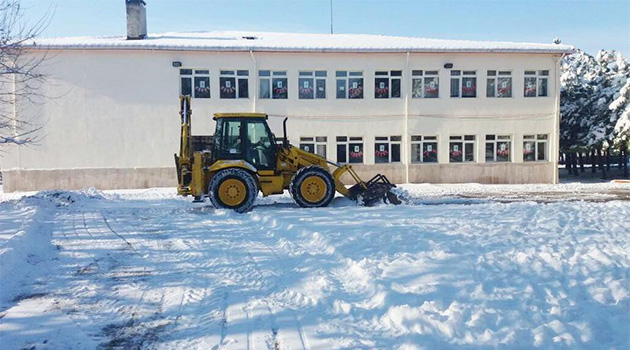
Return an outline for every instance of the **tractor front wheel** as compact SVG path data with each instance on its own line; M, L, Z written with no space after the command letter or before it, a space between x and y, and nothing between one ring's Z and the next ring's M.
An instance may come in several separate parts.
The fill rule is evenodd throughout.
M317 166L308 166L298 170L292 178L289 190L295 202L301 207L327 207L334 197L335 193L335 189L334 180L330 173L324 168Z
M220 171L213 176L209 185L209 196L212 203L216 208L221 208L232 209L240 213L247 212L252 208L258 192L258 188L254 177L248 172L242 169L234 168L228 168Z

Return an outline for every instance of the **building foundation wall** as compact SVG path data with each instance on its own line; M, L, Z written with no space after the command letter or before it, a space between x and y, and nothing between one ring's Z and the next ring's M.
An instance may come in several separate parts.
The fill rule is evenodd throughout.
M63 189L72 190L93 187L103 190L161 187L177 187L176 172L174 167L160 167L158 168L114 168L35 170L6 170L2 172L5 192ZM409 183L471 183L494 184L519 184L554 183L554 163L548 162L540 163L491 163L459 164L413 164L409 166ZM365 182L378 173L385 175L393 183L406 183L405 164L387 164L365 165L359 164L352 167ZM347 173L341 180L348 185L353 184L352 178Z
M101 190L146 188L157 187L177 187L176 171L174 167L162 167L158 168L109 168L34 170L3 170L3 190L7 192L61 189L72 190L93 187Z

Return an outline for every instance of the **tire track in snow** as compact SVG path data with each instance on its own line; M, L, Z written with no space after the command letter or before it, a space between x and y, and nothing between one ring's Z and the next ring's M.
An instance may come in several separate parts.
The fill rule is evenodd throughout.
M175 268L184 263L188 265L193 264L199 265L199 261L203 261L203 255L196 253L200 249L199 245L191 244L189 239L177 237L181 234L173 224L173 217L179 217L179 215L165 215L161 212L156 215L149 215L143 211L136 211L124 223L114 217L117 226L133 226L135 241L146 242L155 241L155 247L150 247L149 251L156 251L154 263L163 264L169 267L176 263ZM170 285L162 289L164 295L162 303L162 308L169 311L161 317L168 322L169 329L173 330L179 325L183 315L190 312L193 305L208 297L208 285L206 284L202 287L193 287L196 275L193 270L198 270L198 268L191 268L187 266L184 273L177 274L176 278L168 278L161 282ZM151 213L153 208L145 211ZM174 299L179 301L173 303Z
M190 285L196 280L205 280L203 288L189 289L182 295L175 318L177 322L171 326L172 332L178 336L167 338L166 342L160 347L169 348L196 348L200 349L221 348L234 342L229 336L230 310L230 281L237 280L238 272L234 270L234 266L239 266L230 256L230 246L223 237L225 230L209 233L204 226L193 225L187 229L183 238L177 238L171 243L176 242L178 246L185 246L184 250L193 250L198 252L192 259L190 254L186 255L187 268L193 272L188 278L191 283L185 281L184 285ZM189 224L198 220L198 216L187 215L182 219ZM176 255L182 253L186 251L179 251ZM217 280L220 283L210 283Z
M274 293L270 293L271 296L279 292L288 293L287 286L285 281L294 275L292 269L297 266L289 266L281 259L277 249L273 247L278 242L272 242L270 232L285 230L289 226L282 223L278 224L277 216L265 215L257 213L252 219L252 223L257 228L251 232L267 231L266 235L260 235L260 239L256 242L261 244L265 249L273 258L275 267L279 268L280 273L277 279L275 279L274 286L270 288ZM301 323L294 309L286 305L282 305L285 310L290 313L294 323L296 334L287 329L282 333L288 334L284 337L289 340L299 339L299 345L305 350L310 350L308 339ZM267 342L268 348L273 350L281 348L279 337L280 328L277 323L275 313L267 302L266 307L269 314L271 324L272 332L271 340ZM262 266L252 255L251 251L246 248L248 257L254 262L259 270L262 270ZM266 223L271 222L271 224Z
M209 325L202 328L206 332L211 332L210 324L214 323L217 328L218 339L214 341L209 337L195 337L195 334L188 334L189 341L178 345L184 345L188 348L208 348L217 349L240 348L245 345L248 349L256 349L258 344L277 344L273 346L278 349L278 329L272 316L274 312L266 306L255 310L245 308L243 303L247 302L246 298L254 296L261 290L265 290L266 281L268 277L252 255L250 251L244 249L256 224L247 220L247 216L238 215L238 220L234 220L234 216L230 213L227 218L219 217L219 222L215 222L211 235L202 228L196 231L196 234L215 243L215 251L220 258L203 262L199 268L209 271L208 275L213 277L213 294L218 297L212 298L205 308L211 312L197 316L200 323ZM195 239L195 244L201 244L202 239ZM241 250L246 254L234 254ZM261 333L261 327L268 329ZM236 293L236 298L232 297L232 293Z
M131 243L124 237L115 230L113 229L108 220L103 212L99 213L102 217L103 221L109 230L115 235L124 241L134 253L139 255L140 257L145 258L144 256L140 254L138 250L136 249L132 243Z
M66 278L75 281L70 284L76 286L71 288L62 295L68 301L72 301L72 306L66 305L66 307L87 311L83 315L88 318L93 325L100 328L106 323L111 321L111 311L118 315L115 319L124 318L131 313L132 322L138 312L115 296L117 292L114 284L110 285L109 280L124 276L116 276L112 270L116 270L120 265L113 264L99 265L100 258L94 254L94 248L101 248L103 243L99 242L108 235L102 230L96 230L87 224L86 213L76 210L71 210L57 215L62 224L58 229L53 229L53 237L59 237L55 232L64 237L64 241L61 246L62 250L69 250L70 256L65 258L69 263L58 265L65 271L60 274ZM77 262L87 259L93 262L77 270ZM141 295L133 304L138 305L142 303L145 296ZM124 249L115 255L127 255L128 250ZM74 240L68 236L68 227L73 232ZM93 264L97 267L96 271L88 268ZM111 276L103 283L102 277ZM136 281L132 279L131 286L136 286ZM75 316L76 312L69 313L71 317ZM84 231L87 235L80 234L79 230ZM76 322L85 322L82 318ZM109 251L106 256L111 258ZM85 240L88 235L90 239Z
M157 340L157 332L162 326L159 321L159 316L162 312L162 305L165 295L162 290L155 293L149 293L148 283L153 276L153 272L147 270L146 264L151 264L146 255L141 254L138 250L128 239L123 236L124 232L114 228L110 220L114 221L119 212L115 211L107 211L108 218L103 211L93 213L94 229L104 237L115 237L121 241L123 249L119 250L115 256L109 255L113 260L113 266L104 277L108 277L105 287L108 291L109 300L97 301L97 304L104 305L106 310L113 310L117 316L115 322L110 322L102 328L103 332L110 340L104 346L108 346L121 343L128 347L142 347ZM99 221L105 225L98 225ZM130 301L129 295L133 296Z
M133 226L134 234L132 235L130 230L126 230L125 233L131 236L137 237L136 240L142 238L142 242L156 242L148 249L159 252L156 254L148 254L154 256L153 263L162 264L167 263L170 265L176 261L189 261L192 259L200 259L186 251L192 249L198 249L198 247L185 243L183 249L179 243L188 241L172 236L178 232L172 228L172 220L168 215L163 215L156 221L139 225L136 220L127 220L124 224L118 219L114 217L113 221L118 226ZM160 310L158 318L170 329L175 329L180 322L183 314L188 305L199 301L203 299L207 296L207 288L200 292L192 287L193 276L189 273L177 275L186 277L182 278L170 279L161 282L177 283L175 291L173 287L161 288L160 292L162 296L159 304ZM180 294L179 301L174 311L165 312L166 309L171 309L172 304L170 296L174 294ZM148 239L149 235L154 235L153 239ZM140 213L136 212L135 214L136 218ZM147 248L138 248L139 251ZM123 232L120 228L118 232ZM168 306L166 302L168 299Z

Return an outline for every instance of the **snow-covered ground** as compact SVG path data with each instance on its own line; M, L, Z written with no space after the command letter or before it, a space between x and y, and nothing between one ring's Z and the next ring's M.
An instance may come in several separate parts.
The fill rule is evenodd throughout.
M208 207L176 196L173 189L100 192L92 190L72 192L42 192L35 194L0 194L0 349L24 349L154 348L161 349L379 349L540 348L629 349L630 343L630 184L599 183L552 186L406 185L414 204L399 206L358 207L346 199L336 198L331 208L298 209L287 196L264 198L251 213L240 214Z

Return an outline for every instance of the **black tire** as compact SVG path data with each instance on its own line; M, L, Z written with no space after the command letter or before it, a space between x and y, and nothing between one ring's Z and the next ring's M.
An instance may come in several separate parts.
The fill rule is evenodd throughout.
M258 193L258 187L254 176L250 173L242 169L236 168L229 168L220 171L215 174L211 180L209 186L208 195L213 205L217 208L233 209L237 212L242 213L246 212L252 209L253 206ZM219 192L222 184L228 180L236 180L241 182L245 191L244 199L238 203L230 204L221 199Z
M294 175L291 181L289 190L295 202L301 207L307 208L320 207L327 207L335 196L335 186L333 177L327 170L319 166L311 165L298 170ZM305 180L314 176L320 178L325 186L323 197L319 200L314 201L310 201L302 195L301 188Z

